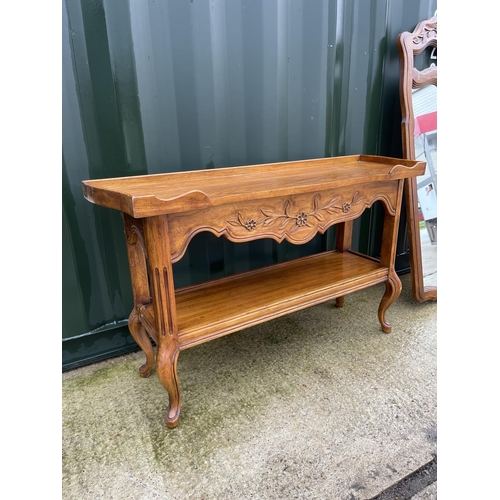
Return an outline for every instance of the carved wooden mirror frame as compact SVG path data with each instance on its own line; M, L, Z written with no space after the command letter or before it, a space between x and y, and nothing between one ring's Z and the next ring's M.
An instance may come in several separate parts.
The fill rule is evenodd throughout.
M412 89L422 88L427 85L437 85L437 65L428 67L420 71L415 68L415 58L429 47L437 47L437 17L433 17L419 23L413 32L403 32L398 36L397 43L400 59L400 97L402 116L401 128L402 136L403 158L415 160L415 147L414 136L415 122L412 98ZM413 177L405 180L405 191L408 231L410 250L410 263L412 279L412 289L414 298L419 302L437 300L437 286L425 286L422 259L417 189L417 179Z

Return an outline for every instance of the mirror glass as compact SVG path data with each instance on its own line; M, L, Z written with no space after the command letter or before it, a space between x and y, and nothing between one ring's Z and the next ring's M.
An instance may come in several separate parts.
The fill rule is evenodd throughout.
M415 159L425 161L427 165L425 174L417 178L418 215L420 230L420 240L422 255L422 265L424 286L437 286L437 151L437 88L434 84L412 90L412 99L414 115L414 127Z

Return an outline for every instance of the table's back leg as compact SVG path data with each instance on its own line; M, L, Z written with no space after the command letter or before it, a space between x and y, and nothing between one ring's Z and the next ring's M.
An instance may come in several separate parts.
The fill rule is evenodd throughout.
M141 219L135 219L125 213L122 213L127 244L127 249L134 301L134 308L129 317L128 324L129 330L132 336L144 353L146 357L146 361L139 369L140 377L148 377L151 373L154 363L154 351L151 339L140 321L138 307L151 301L148 278L146 258L147 254L144 241L143 230L143 223Z
M337 224L336 229L336 240L335 245L337 250L341 252L346 252L350 250L352 246L353 224L353 220L348 221ZM335 299L337 307L343 307L344 303L344 296L340 296Z
M140 376L145 378L150 376L154 363L155 355L151 340L142 324L140 323L138 314L135 307L129 317L128 324L129 330L132 336L144 353L146 357L146 361L139 369Z

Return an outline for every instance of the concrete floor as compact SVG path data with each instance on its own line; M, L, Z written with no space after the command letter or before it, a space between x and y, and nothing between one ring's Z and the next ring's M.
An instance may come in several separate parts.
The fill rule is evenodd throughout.
M411 296L410 275L403 275L403 293L386 313L394 332L384 335L377 318L377 308L386 286L380 285L348 295L341 310L328 302L181 352L178 364L182 401L180 425L171 431L163 424L169 398L153 372L149 379L139 378L138 369L144 360L142 351L67 372L62 375L62 499L159 499L172 500L197 499L319 499L352 500L371 499L431 460L437 453L436 363L437 331L437 303L416 303ZM437 498L437 482L412 497L421 500Z
M422 258L422 263L424 278L424 286L437 286L437 242L433 245L430 240L428 232L426 228L422 228L420 231Z

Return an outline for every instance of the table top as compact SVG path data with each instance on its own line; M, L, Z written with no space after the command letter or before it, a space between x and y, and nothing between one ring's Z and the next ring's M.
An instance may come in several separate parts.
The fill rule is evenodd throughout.
M122 211L136 218L208 208L214 206L240 201L260 199L318 191L367 182L395 180L421 175L425 172L425 162L366 155L347 156L226 168L211 169L83 181L83 192L86 199L94 204Z

